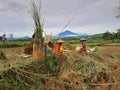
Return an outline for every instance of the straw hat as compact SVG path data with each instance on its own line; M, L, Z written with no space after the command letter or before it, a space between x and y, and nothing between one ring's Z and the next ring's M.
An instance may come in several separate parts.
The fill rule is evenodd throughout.
M81 38L80 41L86 41L88 39L84 38Z
M60 39L56 42L59 43L63 43L66 42L61 39Z

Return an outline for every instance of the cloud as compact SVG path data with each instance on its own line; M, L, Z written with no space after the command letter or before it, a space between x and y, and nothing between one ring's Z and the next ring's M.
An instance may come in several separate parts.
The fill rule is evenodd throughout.
M113 31L119 28L119 26L120 20L115 18L115 17L118 13L118 8L117 10L119 0L40 0L36 0L38 5L41 4L38 2L42 2L42 9L41 14L42 12L42 18L44 18L44 30L47 32L53 32L53 34L57 34L68 22L73 16L74 18L74 20L65 28L69 28L72 30L76 32L82 32L94 34L94 33L105 32L106 30ZM32 35L26 33L28 32L32 33L34 29L34 24L30 14L28 11L30 8L30 1L32 0L0 0L0 33L15 33L16 35L25 35L23 34Z
M21 0L17 1L19 0L0 0L0 12L5 12L9 11L16 12L20 12L25 10L25 1L23 0L19 1Z
M115 16L117 13L117 9L116 7L117 1L113 0L109 0L109 3L108 0L92 0L92 3L91 0L74 0L79 2L73 2L75 1L68 3L66 3L70 1L66 0L64 0L67 1L67 2L62 1L64 2L61 3L58 0L56 5L56 3L54 4L51 2L50 6L51 5L53 5L50 9L49 7L48 5L48 7L49 9L45 9L47 10L45 13L45 21L46 21L45 25L48 27L52 28L57 27L61 27L65 25L65 23L67 23L72 17L76 18L72 21L72 25L77 27L81 27L86 26L103 24L112 23L118 23L118 20L116 20ZM52 0L53 1L55 2L56 1ZM60 7L61 5L61 9ZM63 4L64 3L66 4Z

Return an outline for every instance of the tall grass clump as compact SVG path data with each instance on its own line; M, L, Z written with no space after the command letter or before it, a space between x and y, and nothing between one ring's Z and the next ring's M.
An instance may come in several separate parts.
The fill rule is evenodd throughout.
M43 20L42 19L40 9L41 11L41 5L37 6L35 1L33 0L31 3L31 12L32 18L34 22L35 30L35 38L34 36L35 42L33 42L37 44L40 43L41 44L41 48L42 50L43 42Z
M35 29L33 30L35 30L33 36L33 57L35 60L39 60L43 55L43 49L42 51L43 47L43 20L42 19L40 9L41 11L41 5L37 6L36 2L33 0L31 3L31 12L32 18L34 22Z
M7 58L5 54L1 49L0 52L0 59L5 60L7 60Z

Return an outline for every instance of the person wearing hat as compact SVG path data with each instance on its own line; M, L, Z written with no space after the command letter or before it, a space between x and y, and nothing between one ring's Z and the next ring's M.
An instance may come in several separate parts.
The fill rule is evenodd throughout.
M60 43L60 53L64 52L63 51L62 43Z
M82 47L80 51L83 52L87 52L87 46L86 39L85 38L81 38L80 40L82 44Z
M65 42L61 39L59 39L56 43L54 52L56 53L60 53L58 52L62 53L63 51L62 43L63 43Z

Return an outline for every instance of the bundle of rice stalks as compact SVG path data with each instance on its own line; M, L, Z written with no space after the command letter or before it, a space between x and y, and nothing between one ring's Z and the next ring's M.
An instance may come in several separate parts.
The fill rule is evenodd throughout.
M34 35L33 39L34 37L34 42L32 43L39 44L42 46L40 47L42 50L43 44L43 23L40 10L41 9L41 5L37 6L36 2L33 0L32 0L31 4L32 2L31 13L34 23L35 27L35 31Z
M54 55L50 55L52 56L49 56L41 58L41 60L35 61L33 62L29 65L24 68L25 70L36 73L41 73L43 74L54 75L52 76L56 75L54 76L58 75L59 71L57 67L57 64L56 63L58 62L55 56Z
M60 73L62 74L65 73L63 74L71 73L72 72L74 67L74 62L73 64L74 60L74 56L73 58L72 56L69 52L67 53L62 53L58 54L57 59L58 59L57 66L60 70ZM65 75L64 74L64 76L65 76Z
M84 82L87 82L85 83L89 82L88 83L92 81L91 80L95 78L95 77L99 71L99 69L97 65L93 62L92 62L79 61L75 62L75 71L79 74L85 77L86 78Z
M64 43L63 48L69 50L74 50L74 47L67 43Z
M68 56L66 56L63 54L58 54L57 57L53 55L54 56L51 56L43 58L45 60L43 60L36 62L33 63L26 68L24 69L30 72L33 72L38 74L41 73L45 75L48 75L49 77L46 82L47 89L50 89L59 90L59 88L63 88L61 89L66 90L66 88L80 88L83 86L79 85L79 86L75 84L77 80L73 80L75 81L73 82L72 83L73 77L72 75L74 74L73 70L73 66L74 66L72 62L74 61L72 60L71 62L71 57L68 58ZM41 87L43 86L40 86L40 89L44 89L43 88L45 89L45 86ZM79 79L82 78L81 76ZM68 60L69 58L69 62ZM80 84L80 81L79 82Z
M9 70L2 73L0 80L0 87L1 85L0 89L3 90L29 90L34 87L38 87L38 85L40 85L42 83L40 79L41 78L36 78L36 76L31 74L32 73L28 73L19 69L15 68L13 68L9 69Z
M42 58L45 60L35 61L31 63L31 64L24 67L16 68L11 68L6 71L5 71L1 74L0 83L0 89L3 90L7 90L5 89L11 90L9 89L14 90L22 90L20 89L29 90L40 90L38 89L43 90L49 89L60 90L62 88L64 90L68 89L69 87L69 89L75 87L73 88L77 88L79 86L75 86L74 83L66 81L59 80L56 78L60 76L54 74L59 72L56 72L57 68L55 66L59 66L59 64L57 62L55 57L48 57L47 59L46 58ZM52 64L51 64L51 59L52 61L53 60ZM48 61L47 60L49 60L50 60L50 61ZM53 68L54 67L54 70Z
M38 59L42 58L43 54L43 49L42 51L43 47L43 23L40 10L41 9L41 5L38 6L34 0L32 0L31 5L31 12L32 18L34 22L35 29L33 30L35 30L33 36L33 58L36 60L40 60Z
M0 52L0 59L3 60L7 60L7 58L5 54L1 49Z

